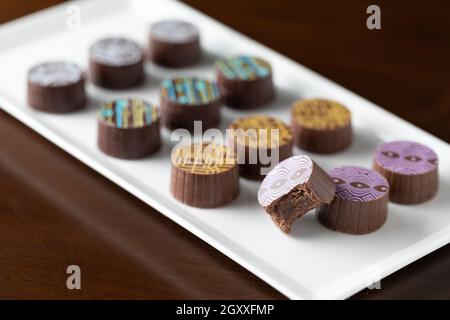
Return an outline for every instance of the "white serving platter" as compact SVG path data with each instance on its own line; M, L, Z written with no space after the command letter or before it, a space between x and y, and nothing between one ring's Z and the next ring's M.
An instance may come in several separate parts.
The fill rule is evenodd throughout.
M295 299L331 299L348 297L375 281L388 275L444 245L450 241L450 149L449 145L323 77L181 3L167 0L94 0L70 2L0 26L0 69L3 76L0 82L0 104L4 110L109 179L199 237L255 274L288 297ZM378 231L369 235L353 236L330 231L320 225L312 212L295 222L291 235L286 235L278 230L257 203L256 195L259 184L241 179L241 194L237 200L222 208L205 210L188 207L175 201L169 193L170 153L173 144L167 131L164 135L164 148L154 156L138 161L117 160L104 155L96 148L96 124L95 113L98 102L116 97L130 96L141 97L155 103L159 102L158 89L161 79L177 74L205 76L212 79L214 75L212 65L215 58L239 53L254 54L269 60L273 65L278 96L275 102L259 112L277 116L288 121L290 104L298 98L323 97L335 99L347 105L353 113L355 140L350 149L332 156L311 156L326 169L337 165L352 164L371 167L372 152L378 143L395 139L407 139L424 143L437 151L440 161L440 191L435 199L425 204L410 206L391 204L388 222ZM118 91L102 90L88 84L90 103L87 109L68 115L48 115L31 110L26 103L26 72L31 65L48 59L69 59L86 66L88 46L95 40L107 35L124 35L135 39L145 46L149 24L164 18L181 18L194 23L200 28L205 57L199 65L188 69L170 70L153 66L149 63L146 67L150 80L136 90ZM234 118L246 113L224 108L223 113L223 128ZM81 23L78 29L73 15L80 8Z

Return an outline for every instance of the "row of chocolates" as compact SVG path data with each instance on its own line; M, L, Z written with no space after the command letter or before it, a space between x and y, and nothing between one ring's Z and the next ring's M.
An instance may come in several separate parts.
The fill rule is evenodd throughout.
M258 194L259 203L271 217L274 223L285 233L290 233L292 222L315 208L319 221L330 229L352 234L366 234L378 229L387 221L389 200L401 204L416 204L430 200L436 195L438 188L438 168L437 155L429 148L418 143L406 141L396 141L379 145L375 151L373 159L373 169L356 166L341 166L325 171L307 155L294 155L278 163L265 177L261 184ZM239 192L239 165L233 148L213 143L202 143L176 147L172 155L171 192L176 199L191 206L203 208L222 206L234 200Z
M226 146L207 142L176 147L172 153L171 192L176 199L188 205L203 208L223 206L236 198L239 193L239 177L263 181L258 196L259 202L283 231L288 232L293 221L312 209L317 208L319 220L331 229L360 234L377 230L386 221L388 199L403 204L421 203L430 199L436 194L438 185L437 156L431 149L417 143L401 141L380 145L375 152L373 170L350 166L339 167L326 172L306 155L293 156L293 145L312 153L328 154L344 150L352 143L351 113L346 107L335 101L323 99L306 99L295 102L291 109L291 126L276 118L263 115L254 115L237 119L228 126L233 132ZM237 109L254 109L270 102L275 96L271 65L261 58L249 56L238 56L217 61L215 65L217 82L191 77L176 77L162 81L160 89L161 109L141 99L119 99L101 104L98 114L98 147L110 156L128 159L145 157L157 151L161 145L160 124L170 129L184 128L193 131L195 121L202 121L203 129L215 128L220 122L220 111L223 104ZM47 62L32 67L28 73L28 101L31 107L45 112L62 113L78 110L86 104L85 73L78 65L67 62ZM94 42L89 51L89 78L95 85L110 89L125 89L141 84L145 78L144 65L145 51L132 40L121 38L109 38ZM180 21L163 21L152 25L149 38L148 58L155 63L170 68L184 67L198 62L201 54L198 29L192 24ZM276 154L276 166L266 175L263 171L273 165L261 159L262 151L269 155ZM249 161L250 155L257 155L254 162Z

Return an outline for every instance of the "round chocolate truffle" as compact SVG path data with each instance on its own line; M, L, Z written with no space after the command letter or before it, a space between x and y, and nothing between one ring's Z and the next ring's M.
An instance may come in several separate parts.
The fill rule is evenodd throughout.
M35 109L46 112L55 113L65 113L80 109L86 104L86 98L84 85L85 83L85 77L84 73L80 67L73 63L59 61L42 63L32 67L28 72L27 79L28 84L27 91L27 98L29 105Z
M216 69L217 79L220 91L224 98L227 106L238 109L251 109L268 103L273 100L275 93L272 77L272 69L269 63L260 58L245 55L233 57L228 59L223 59L216 62Z
M171 192L175 198L181 202L194 207L203 208L209 208L222 206L234 200L239 195L239 170L237 164L235 155L231 148L218 144L205 142L188 145L183 145L175 147L171 156L172 163L171 184Z
M220 121L220 109L222 105L222 101L216 83L202 79L185 77L176 77L176 78L164 80L161 86L161 101L162 119L165 126L170 129L184 128L192 131L194 128L194 121L202 121L202 128L205 130L217 126Z
M337 152L345 149L352 143L351 112L341 104L334 101L321 99L312 99L310 100L300 100L294 103L291 113L291 123L295 144L301 149L312 152L322 154L327 154Z
M329 204L318 209L318 219L322 224L330 229L351 234L364 234L372 232L378 229L385 223L388 213L389 189L389 184L387 180L377 172L367 168L352 166L343 166L332 169L328 172L336 184L336 191L333 201Z
M335 192L335 184L329 175L309 157L305 155L295 155L281 162L271 170L262 183L258 193L258 199L259 203L271 217L274 223L285 233L289 233L293 222L311 210L331 202Z
M103 104L98 113L98 146L100 150L109 155L114 157L126 159L132 159L141 158L150 155L158 150L161 144L159 125L159 118L158 109L154 106L142 100L136 99L118 99L111 102Z
M93 83L98 86L110 89L124 89L136 86L142 83L144 79L144 67L143 50L138 44L131 40L123 38L107 38L96 42L91 46L89 51L90 59L89 63L90 67L90 77Z
M405 141L395 141L379 145L375 152L373 164L373 168L384 176L389 181L390 187L390 200L397 203L406 204L415 204L424 202L431 199L436 195L438 188L438 158L435 152L426 146L415 142Z
M286 159L292 155L292 135L290 127L280 120L272 117L261 115L253 115L235 120L229 127L231 133L229 136L231 144L236 152L241 176L253 180L261 180L266 176L267 172L273 166Z
M150 35L149 48L150 56L153 62L162 66L176 68L185 67L193 64L197 62L201 55L199 32L196 26L187 22L176 20L165 20L160 22L156 23L151 26Z

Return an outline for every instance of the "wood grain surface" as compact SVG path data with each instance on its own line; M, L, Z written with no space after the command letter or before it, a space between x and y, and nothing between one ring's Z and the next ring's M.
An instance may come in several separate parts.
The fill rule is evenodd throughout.
M103 299L284 299L282 295L222 254L68 155L0 110L0 298L35 299L73 299L80 298ZM382 30L370 31L365 27L366 9L370 2L362 0L340 1L236 0L220 1L188 0L187 3L350 89L444 140L450 142L450 82L448 76L450 69L450 2L434 0L417 3L409 1L377 1L382 11ZM381 281L381 290L365 290L352 297L358 299L450 299L450 245L432 253ZM0 23L62 1L56 0L0 1ZM80 265L82 272L82 290L66 289L66 267L71 264Z

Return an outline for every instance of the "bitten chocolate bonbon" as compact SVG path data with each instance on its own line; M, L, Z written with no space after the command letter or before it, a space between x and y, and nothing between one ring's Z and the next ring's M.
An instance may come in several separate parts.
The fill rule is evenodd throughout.
M228 128L231 129L231 139L230 143L233 147L237 155L241 176L249 179L262 180L268 172L264 172L264 167L266 170L292 155L292 134L290 128L282 121L272 117L260 115L254 115L237 119Z
M86 101L85 88L85 75L82 69L77 64L61 61L55 61L42 63L32 67L28 72L27 77L27 99L30 106L35 109L46 112L55 113L65 113L77 110L85 106Z
M328 172L337 186L333 201L329 204L318 209L317 211L319 221L329 229L351 234L364 234L372 232L378 229L385 223L388 213L389 189L388 181L381 175L377 172L367 168L352 166L343 166L332 169Z
M161 86L161 103L162 121L167 128L172 129L184 128L192 131L194 128L194 121L202 121L202 128L206 130L214 127L218 125L220 121L220 109L222 105L222 101L216 84L207 80L197 78L181 77L164 80Z
M109 155L114 157L128 159L133 159L145 157L150 155L158 150L161 144L159 124L159 118L158 109L154 106L142 100L136 99L118 99L108 103L104 103L101 107L98 113L98 146L100 150Z
M390 182L390 200L397 203L404 204L415 204L424 202L431 199L436 195L438 188L438 158L435 152L426 146L415 142L407 141L395 141L379 145L375 152L373 163L373 168L384 176Z
M178 20L165 20L160 22L153 24L150 31L149 50L151 60L155 63L162 66L174 68L186 67L195 63L200 59L201 55L199 31L198 31L197 27L190 23Z
M332 202L335 191L335 184L329 175L309 157L305 155L297 155L284 160L277 165L269 173L263 181L258 193L258 200L260 204L271 217L274 223L285 233L289 233L294 220L302 216L310 210Z
M144 56L142 48L135 42L131 40L123 38L107 38L98 41L91 46L89 52L89 59L90 79L95 85L109 89L124 89L133 87L142 83L144 79Z
M291 113L291 123L295 144L301 149L312 152L322 154L327 154L337 152L345 149L352 143L351 112L341 104L334 101L322 99L312 99L310 100L300 100L294 103Z
M238 109L250 109L258 107L268 103L273 100L275 93L272 77L272 67L268 62L258 57L246 56L237 56L227 59L223 59L216 62L216 72L219 89L225 100L225 104L230 107Z
M182 145L174 148L171 157L172 162L171 185L170 189L173 196L181 202L194 207L203 208L210 208L223 206L236 198L239 193L239 171L234 153L231 148L218 144L203 142L205 143L196 143L189 145Z

